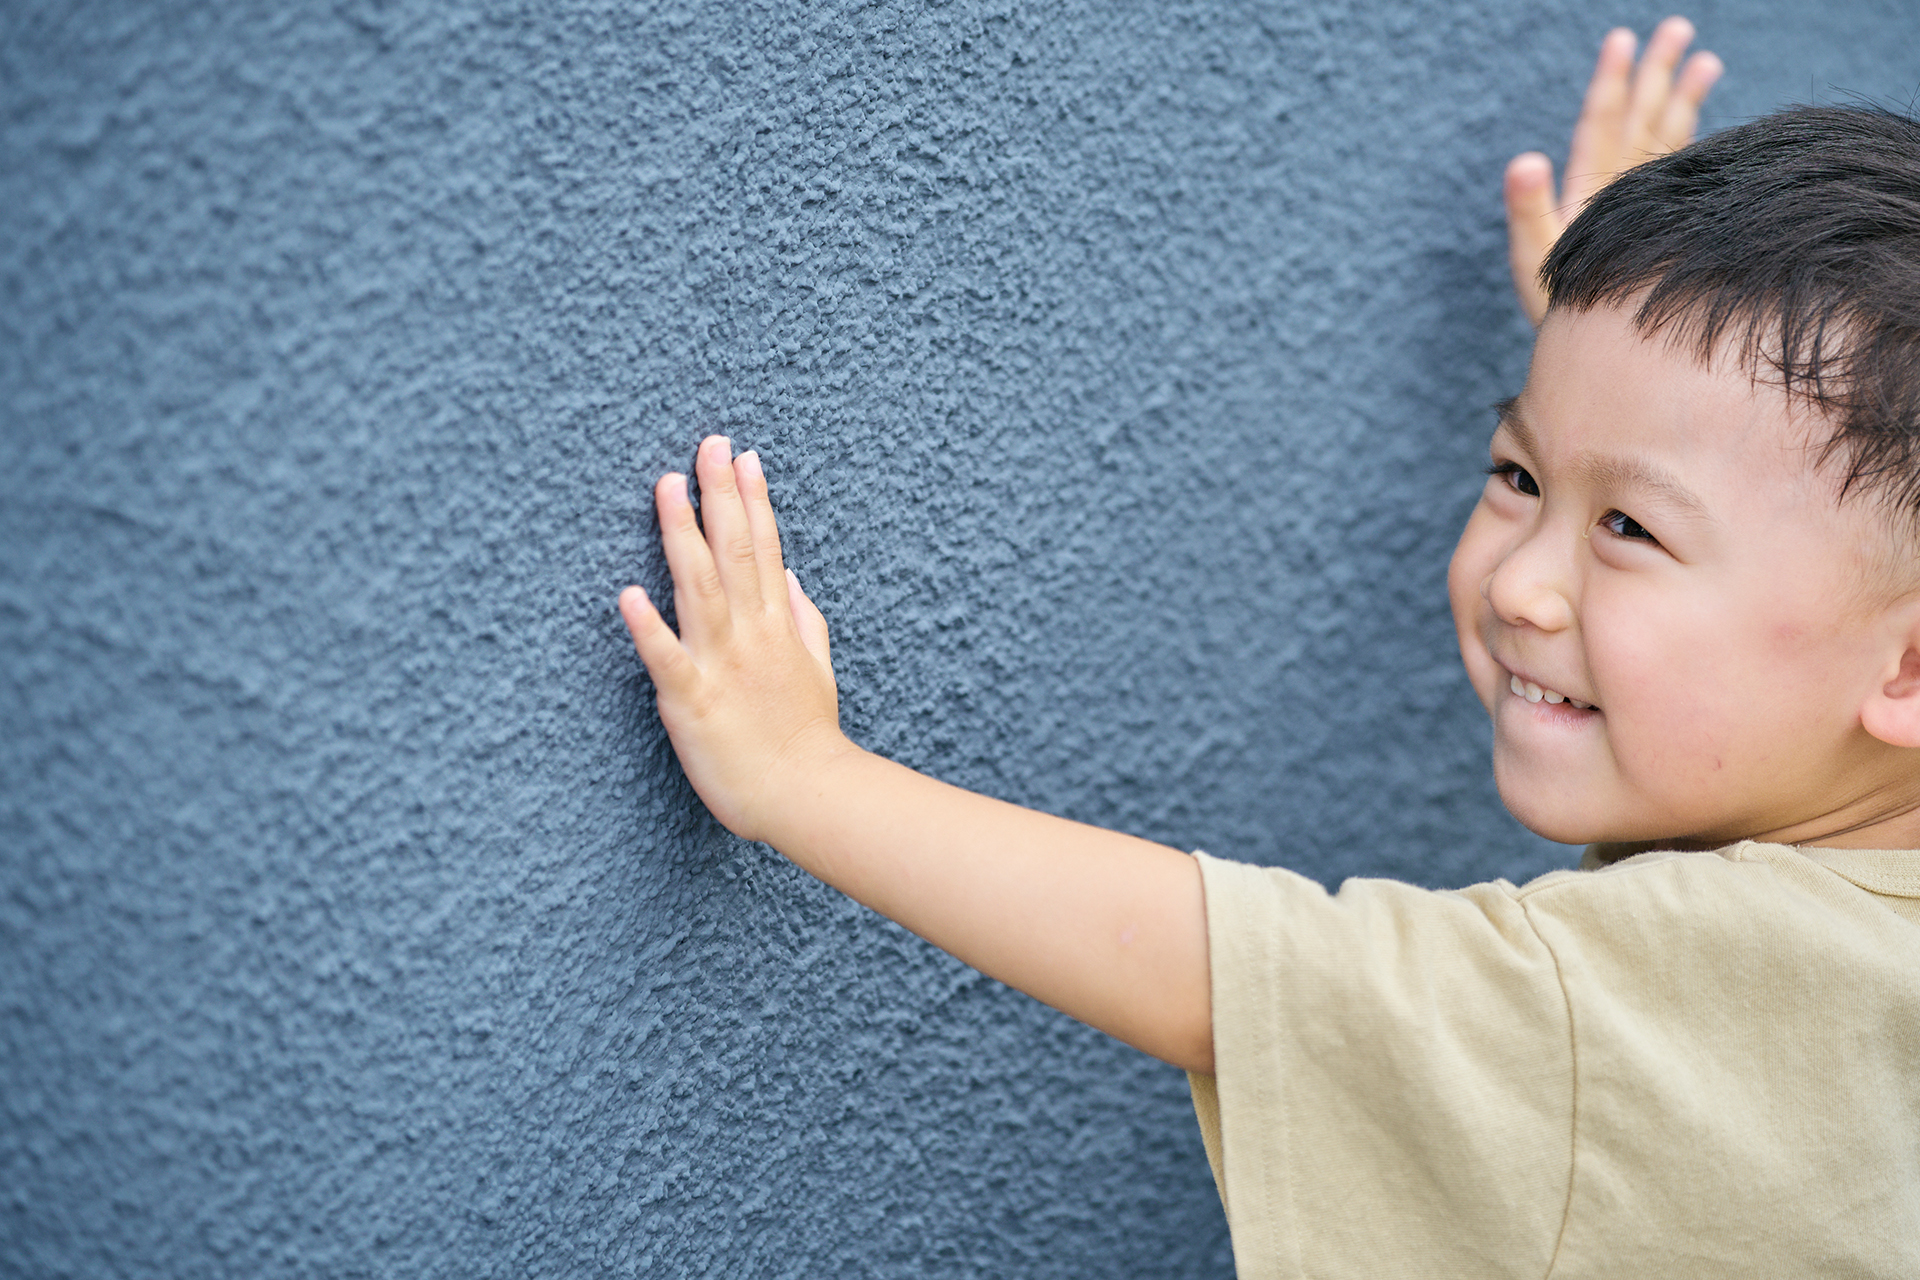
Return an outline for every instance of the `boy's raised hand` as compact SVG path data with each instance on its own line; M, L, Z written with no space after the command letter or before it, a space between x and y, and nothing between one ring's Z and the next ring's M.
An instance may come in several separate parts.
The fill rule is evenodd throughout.
M1681 66L1679 61L1696 33L1690 21L1678 16L1665 19L1654 31L1636 68L1634 32L1622 27L1607 33L1573 134L1563 188L1556 201L1551 160L1539 151L1515 156L1506 169L1504 190L1509 226L1511 270L1520 303L1535 326L1544 318L1548 301L1537 274L1555 240L1591 196L1620 173L1647 158L1678 149L1692 140L1701 104L1723 71L1722 62L1710 52L1697 51Z
M703 509L696 520L683 475L666 475L655 490L680 629L677 636L638 586L620 596L620 609L657 690L659 713L692 786L717 818L737 835L771 844L801 867L980 970L1168 1062L1203 1073L1212 1069L1211 1009L1205 909L1198 862L1176 849L975 795L861 750L841 734L825 621L782 565L779 537L758 457L751 452L733 460L728 440L710 436L696 459Z
M779 535L759 457L752 451L733 459L729 440L715 435L702 442L695 462L702 495L701 517L696 519L684 474L667 474L655 487L664 550L673 576L678 636L639 587L628 587L618 604L657 691L659 714L691 783L711 811L730 830L749 839L770 840L781 801L774 793L809 761L830 756L848 744L841 733L826 622L782 563Z

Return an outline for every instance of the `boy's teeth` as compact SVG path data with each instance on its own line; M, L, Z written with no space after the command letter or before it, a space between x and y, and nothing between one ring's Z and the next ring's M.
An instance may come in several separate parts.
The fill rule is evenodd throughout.
M1558 704L1565 702L1577 709L1591 709L1592 704L1573 699L1556 691L1549 690L1515 675L1510 675L1510 689L1515 695L1524 697L1531 703L1537 703L1544 700L1550 704Z

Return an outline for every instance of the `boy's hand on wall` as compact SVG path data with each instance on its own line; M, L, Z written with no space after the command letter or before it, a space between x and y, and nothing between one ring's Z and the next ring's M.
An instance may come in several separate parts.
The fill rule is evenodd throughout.
M1648 158L1680 148L1692 140L1701 104L1725 68L1715 54L1696 51L1675 74L1681 57L1695 34L1692 24L1682 17L1669 17L1656 28L1636 69L1634 58L1637 39L1629 29L1617 28L1606 35L1571 141L1564 186L1556 202L1551 160L1539 151L1515 156L1506 170L1504 190L1509 225L1511 269L1520 304L1536 326L1547 310L1547 298L1537 274L1559 234L1596 192L1624 170Z
M690 782L715 816L737 835L771 844L802 868L986 973L1138 1048L1189 1070L1212 1070L1212 1033L1206 919L1199 864L1182 851L966 792L859 749L841 733L825 621L782 566L778 533L758 459L752 452L731 460L729 442L714 436L702 443L697 462L703 508L697 521L682 476L663 476L655 493L680 627L677 637L638 586L621 593L620 609L658 691L659 712Z
M839 729L837 693L829 657L827 623L783 565L778 531L760 461L752 451L733 459L729 440L714 435L702 443L695 463L702 494L701 516L695 516L684 474L664 475L654 490L662 538L674 584L677 636L639 586L625 589L619 607L657 690L659 713L684 769L705 804L728 829L748 839L767 840L780 803L774 792L803 772L808 761L823 760L850 746Z

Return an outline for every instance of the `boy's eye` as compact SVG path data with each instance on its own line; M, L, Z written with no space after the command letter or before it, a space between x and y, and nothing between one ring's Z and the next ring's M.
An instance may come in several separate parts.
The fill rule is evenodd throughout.
M1618 510L1613 510L1604 515L1598 523L1620 538L1643 541L1655 546L1660 545L1657 539L1641 524Z
M1537 482L1531 474L1517 464L1509 461L1496 462L1487 468L1487 474L1503 477L1508 485L1520 494L1530 497L1540 497L1540 489Z

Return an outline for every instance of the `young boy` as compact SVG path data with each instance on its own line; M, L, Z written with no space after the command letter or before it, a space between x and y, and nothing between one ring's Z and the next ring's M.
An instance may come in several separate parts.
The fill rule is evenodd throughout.
M637 587L620 601L686 774L718 819L997 978L1188 1071L1242 1276L1920 1276L1920 302L1920 123L1865 108L1801 108L1743 125L1632 170L1594 195L1545 259L1545 313L1525 388L1500 409L1486 489L1461 538L1448 581L1466 669L1494 724L1494 770L1503 801L1535 832L1592 846L1582 870L1449 892L1351 880L1334 896L1302 877L1169 848L970 795L862 751L840 733L825 622L784 566L759 459L713 437L698 452L704 534L678 475L655 491L680 628L677 637ZM1517 244L1548 180L1525 156L1508 175ZM1617 40L1588 103L1625 100Z

